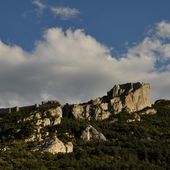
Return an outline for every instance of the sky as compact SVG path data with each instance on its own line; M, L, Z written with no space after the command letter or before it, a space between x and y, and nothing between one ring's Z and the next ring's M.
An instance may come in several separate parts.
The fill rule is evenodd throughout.
M25 105L39 103L43 100L57 99L63 103L77 103L86 101L103 95L116 84L140 81L150 83L152 88L152 102L161 98L170 99L170 14L169 12L170 0L141 0L99 0L23 0L1 0L0 3L0 107L9 107L17 105Z

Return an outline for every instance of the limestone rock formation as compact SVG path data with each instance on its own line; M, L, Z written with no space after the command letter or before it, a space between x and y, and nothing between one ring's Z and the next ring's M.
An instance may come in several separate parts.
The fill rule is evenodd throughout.
M76 119L83 119L92 120L90 119L99 120L103 120L109 118L112 114L116 114L122 112L122 111L126 111L130 113L132 112L136 112L142 110L147 107L151 107L150 98L150 85L146 83L142 83L136 82L138 83L130 83L119 85L115 85L107 94L107 96L103 96L103 97L92 100L86 103L72 105L72 107L67 107L67 109L69 108L64 115L70 115Z
M123 107L122 101L120 97L115 97L110 100L110 105L111 111L115 112L113 113L118 113L122 111Z
M80 138L85 141L87 141L85 142L93 140L102 141L106 141L106 137L100 132L99 132L92 126L90 125L86 127L86 128L82 133L81 137Z
M81 118L86 117L84 114L85 110L83 105L77 105L79 104L75 105L74 104L72 111L72 115L75 117L73 118L79 119L83 119Z
M146 83L142 83L136 82L138 83L130 83L119 85L115 85L108 93L108 97L113 100L113 99L117 102L112 102L112 105L114 109L115 107L115 112L120 112L121 110L125 110L129 112L135 112L151 106L150 99L150 85Z
M49 105L49 101L48 104L48 108L46 104L45 106L45 110L44 108L41 110L37 110L31 113L30 113L28 117L24 118L23 122L28 122L32 124L34 126L34 130L32 134L27 139L26 137L25 142L32 142L36 141L40 143L36 149L35 150L43 151L45 152L49 152L53 154L60 153L69 153L73 152L73 146L72 142L68 142L65 144L55 136L54 137L50 136L49 132L45 130L50 126L52 127L54 126L61 123L61 120L63 116L63 114L61 106L54 107L50 108ZM21 119L18 123L22 122L22 121Z
M61 123L62 115L63 115L62 110L62 109L59 105L58 107L49 109L47 112L47 116L50 116L51 117L51 121L53 125L56 125Z
M69 142L65 144L55 136L52 138L50 137L46 139L42 145L40 146L39 150L44 150L42 151L53 153L51 154L62 153L69 153L73 152L73 146L72 142Z
M31 113L28 117L24 118L23 122L30 122L34 127L34 133L33 131L32 135L25 139L25 142L37 141L41 141L49 135L46 133L44 133L42 134L44 128L45 128L49 126L53 126L61 123L62 115L63 115L61 106L56 106L58 107L48 109L44 111L36 111ZM21 119L18 123L22 122L22 120Z

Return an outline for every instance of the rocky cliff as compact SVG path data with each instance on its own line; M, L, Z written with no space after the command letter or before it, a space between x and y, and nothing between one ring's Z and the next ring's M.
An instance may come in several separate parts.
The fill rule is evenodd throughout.
M129 83L120 85L116 85L109 91L108 91L106 96L100 97L85 103L75 104L70 105L70 104L61 105L59 102L54 100L45 102L31 106L23 107L19 107L0 109L0 139L7 144L9 140L9 146L11 146L11 141L15 143L17 141L23 141L29 145L29 143L37 143L36 146L32 147L32 150L55 153L68 153L73 152L74 144L76 143L75 139L80 139L86 142L93 141L107 141L106 137L92 126L91 125L90 121L99 120L108 120L108 122L112 124L120 120L119 118L114 117L120 113L129 114L125 120L126 123L132 123L130 122L140 121L142 115L148 115L156 114L156 110L151 107L150 98L150 85L145 83L141 83ZM62 125L63 121L68 119L77 121L82 120L89 122L81 129L77 130L73 133L70 134L74 128L72 123L69 125L72 129L68 131L60 129ZM2 147L1 150L5 150Z
M92 119L99 120L103 120L109 118L111 115L116 114L123 111L128 112L137 112L147 107L151 107L150 96L150 85L146 83L142 83L136 82L138 83L130 83L119 85L115 85L109 92L108 91L106 96L92 100L86 103L70 105L66 105L63 107L65 112L65 116L69 117L73 117L76 119L86 119L90 120Z

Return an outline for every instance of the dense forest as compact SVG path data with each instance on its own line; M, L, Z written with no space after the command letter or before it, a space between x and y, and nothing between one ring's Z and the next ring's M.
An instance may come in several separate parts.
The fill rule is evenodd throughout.
M127 115L128 117L128 113L120 113L117 115L118 121L114 123L108 120L100 121L90 121L70 119L64 118L61 124L47 128L51 135L57 131L58 137L64 141L67 137L64 132L68 132L74 136L73 142L74 146L74 152L67 154L63 154L61 153L57 154L45 153L31 150L32 146L37 144L35 142L25 143L23 139L26 136L30 134L33 129L28 123L20 123L16 125L16 120L20 117L25 116L26 113L19 112L6 114L0 121L0 148L4 148L7 144L11 149L1 149L0 154L0 169L5 170L21 169L22 170L48 170L67 169L71 170L76 169L88 169L115 170L123 169L139 170L137 169L152 170L161 170L170 169L170 101L165 101L163 102L156 102L153 107L157 109L157 114L153 115L145 115L141 116L141 121L128 123L124 120ZM82 131L88 124L90 124L104 134L107 139L108 140L103 142L99 141L95 141L85 142L80 139L80 135ZM22 133L16 133L16 126L20 126Z

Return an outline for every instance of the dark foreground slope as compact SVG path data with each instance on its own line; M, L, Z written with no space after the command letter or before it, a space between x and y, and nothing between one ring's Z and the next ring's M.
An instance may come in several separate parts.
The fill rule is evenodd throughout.
M24 116L24 114L19 112L6 114L0 123L0 147L2 148L7 145L10 149L1 150L0 155L0 169L5 170L21 169L22 170L45 170L50 169L54 170L59 169L102 169L116 169L114 170L123 169L147 169L151 170L162 169L169 169L170 165L170 101L158 101L154 106L158 112L154 115L145 115L141 116L141 121L133 122L129 123L126 121L129 114L125 113L116 115L119 121L113 122L108 120L100 121L90 121L90 124L105 135L108 140L103 142L95 141L85 142L79 138L82 131L89 123L89 121L85 120L68 119L64 118L61 123L48 130L52 135L57 129L58 137L63 141L68 139L64 132L68 132L74 136L73 142L74 146L74 152L67 154L57 154L43 153L39 151L32 151L31 148L36 145L36 142L28 143L24 143L24 136L29 135L33 129L33 127L26 123L20 123L16 125L16 120L20 117ZM20 125L21 133L14 132L19 127L15 127ZM13 140L18 139L20 140Z

